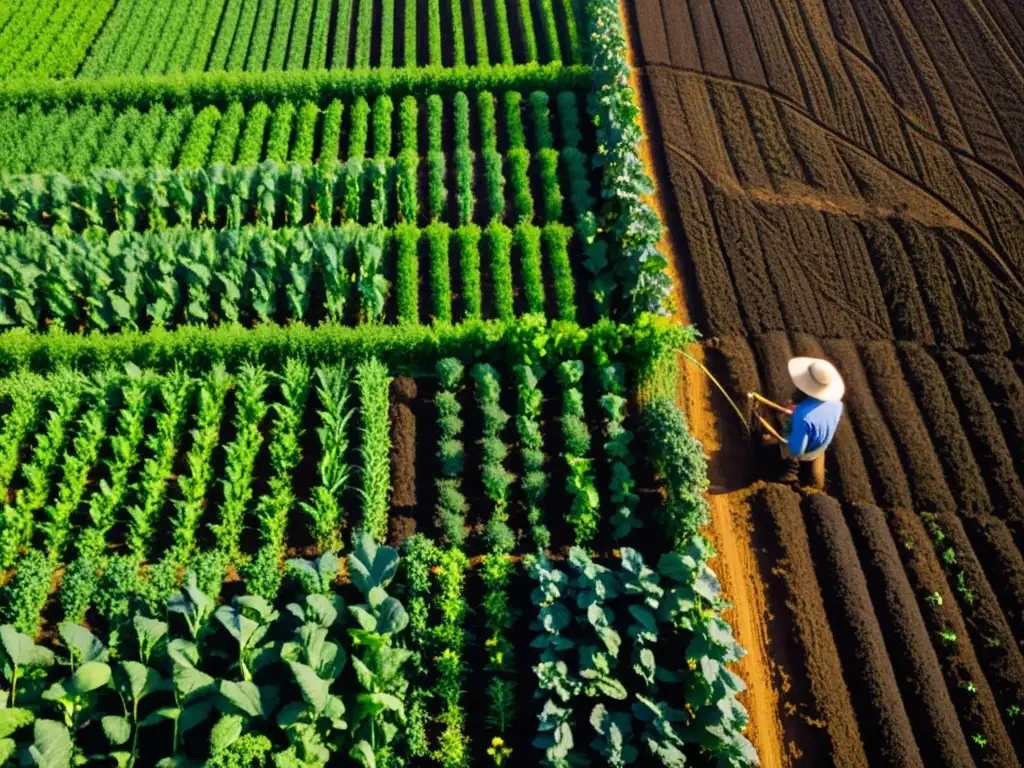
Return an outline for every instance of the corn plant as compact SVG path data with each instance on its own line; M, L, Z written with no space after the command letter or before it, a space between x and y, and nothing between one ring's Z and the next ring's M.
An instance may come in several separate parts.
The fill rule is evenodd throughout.
M272 475L269 480L267 492L261 499L256 509L261 540L261 548L250 573L248 583L250 591L267 599L275 598L280 587L281 569L289 513L296 503L292 477L301 460L302 421L308 396L311 375L308 365L295 358L288 358L279 379L281 401L272 405L276 416L269 450Z
M2 432L0 432L0 499L6 500L8 496L8 488L20 462L21 454L30 431L37 423L41 403L44 393L44 380L37 375L22 371L15 376L12 389L14 394L11 410L5 417Z
M562 414L562 430L565 448L563 455L568 468L567 489L573 499L572 506L567 517L575 532L577 545L584 545L591 541L597 533L600 516L600 499L592 466L593 460L588 457L591 446L591 435L586 425L582 391L580 386L585 366L581 361L566 361L559 366L558 377L563 389Z
M268 385L268 376L266 370L250 363L243 365L236 378L236 415L235 422L236 436L233 442L225 447L225 477L222 481L224 500L218 512L219 521L210 525L216 539L218 549L227 554L230 559L237 560L240 554L240 540L245 521L245 514L253 495L252 478L255 461L263 441L263 435L260 427L268 408L264 398Z
M360 363L356 369L356 379L360 392L360 410L362 438L360 448L361 468L361 486L359 490L363 505L362 529L377 541L383 541L387 533L390 485L390 450L391 446L389 404L390 375L386 366L375 358Z
M184 423L191 381L182 373L176 371L165 378L159 388L159 396L163 404L163 411L157 414L155 431L145 442L150 455L145 461L136 492L139 502L128 510L129 518L129 528L127 540L130 551L138 558L144 560L149 556L156 527L166 503L167 486L171 477Z
M219 442L226 397L231 385L231 378L222 364L216 364L199 384L197 394L198 405L195 429L191 430L191 448L186 457L186 471L178 480L181 498L174 501L175 513L173 524L173 559L187 563L196 555L196 535L200 519L206 504L213 476L212 460L215 449Z
M320 423L317 433L320 444L320 459L318 463L319 483L313 488L311 502L301 502L302 508L310 518L313 535L321 551L337 549L341 547L341 530L346 517L342 504L344 494L347 489L352 469L348 461L349 444L348 428L355 409L349 405L351 372L345 364L316 369L317 395L320 405L318 412Z
M72 517L81 505L90 474L94 471L106 433L106 423L109 407L107 382L100 382L96 389L93 402L79 419L77 433L72 442L72 450L65 452L62 464L62 480L58 487L55 500L44 509L45 520L40 526L44 536L44 549L50 560L55 564L62 561L71 528Z
M13 503L4 502L0 524L0 557L3 567L11 567L20 548L31 542L35 524L35 513L45 505L49 498L55 468L64 449L72 419L79 409L86 383L81 375L64 371L51 379L47 397L51 406L47 413L45 426L37 438L35 450L30 460L21 467L25 485L18 493Z

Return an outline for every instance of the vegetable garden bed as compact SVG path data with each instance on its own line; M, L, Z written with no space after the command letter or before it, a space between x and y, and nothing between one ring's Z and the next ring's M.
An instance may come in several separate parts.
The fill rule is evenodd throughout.
M669 284L645 174L619 16L610 0L373 0L113 0L89 13L76 1L0 8L0 120L0 581L0 658L5 662L0 757L38 765L377 766L756 764L734 665L743 654L722 614L727 605L708 562L705 456L675 402L675 354L695 336L667 319ZM69 30L48 27L44 7Z

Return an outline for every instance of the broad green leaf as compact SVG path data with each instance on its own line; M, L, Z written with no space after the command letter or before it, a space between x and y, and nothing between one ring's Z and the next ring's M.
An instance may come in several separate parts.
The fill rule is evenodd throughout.
M215 755L227 749L241 736L244 725L244 718L238 715L227 714L222 716L212 729L210 737L210 745L211 753Z
M13 756L17 746L16 742L12 739L8 738L0 738L0 765L6 765L8 761Z
M292 662L289 664L304 699L317 714L321 713L326 707L329 693L329 683L317 676L313 669L304 664Z
M111 745L118 746L125 744L131 736L131 726L128 720L123 716L104 716L101 721L103 731Z
M129 698L137 700L148 694L160 689L162 681L160 675L154 670L138 662L132 661L124 661L119 664L115 672L115 676L118 687L129 694Z
M252 717L263 716L264 714L259 688L253 683L248 681L238 682L225 680L220 683L220 693L236 707L246 714Z
M352 656L352 666L356 673L358 681L363 688L371 692L375 688L376 677L372 670L357 656Z
M376 768L375 756L370 744L364 740L358 742L350 749L349 756L357 761L365 768Z
M34 742L28 749L34 764L40 768L70 768L72 753L72 741L67 728L61 723L51 720L36 720L34 728Z
M36 716L30 710L16 707L0 709L0 738L5 738L9 736L18 729L33 722Z
M377 632L384 634L395 634L400 632L408 625L409 619L408 615L400 601L392 597L388 597L380 607L377 625Z
M73 696L80 695L96 690L106 685L110 682L112 672L110 666L104 662L92 661L84 664L76 670L69 680L63 684L68 694Z
M0 641L3 645L5 651L13 664L18 667L27 666L51 666L56 658L53 653L47 649L36 645L29 636L19 632L10 624L0 626Z
M176 707L164 707L154 711L139 723L139 727L147 727L159 724L167 720L175 720L179 718L182 710Z
M78 654L77 662L99 661L107 661L108 653L103 643L94 636L87 628L66 620L59 625L59 633L66 644Z

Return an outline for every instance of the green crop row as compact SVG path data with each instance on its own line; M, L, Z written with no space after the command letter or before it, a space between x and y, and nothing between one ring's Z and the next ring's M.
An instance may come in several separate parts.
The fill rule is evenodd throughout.
M491 314L506 320L516 316L512 277L514 259L524 275L533 274L522 311L547 314L548 301L541 271L546 264L552 275L554 317L575 319L574 285L570 265L571 230L563 225L506 227L494 223L482 231L475 224L453 230L436 223L422 230L405 224L392 231L358 226L227 230L169 230L158 233L63 237L32 230L24 235L0 232L0 324L37 330L49 327L104 331L222 322L379 322L389 316L385 310L394 302L397 321L418 323L428 316L446 322L482 319L487 298ZM431 281L433 302L421 312L419 298L421 278ZM482 289L481 245L494 293L485 297ZM453 293L451 271L455 263L462 280ZM430 270L420 270L421 251L430 262Z
M5 12L11 16L0 20L0 78L39 77L69 77L77 71L95 37L116 0L83 0L58 2L52 0L30 3L5 3Z
M471 150L470 120L478 121L485 160L504 149L497 141L502 122L510 135L508 149L529 149L543 157L555 157L548 93L541 91L530 92L529 141L522 116L522 98L518 91L507 91L497 97L504 101L503 121L497 119L494 94L486 90L477 94L475 112L465 93L459 90L449 104L436 93L427 97L425 106L413 95L404 96L397 105L387 93L370 102L359 96L349 105L336 98L322 109L313 101L280 101L272 108L262 101L247 108L242 102L233 102L221 109L209 104L196 114L188 105L169 111L159 103L142 112L132 107L117 115L109 105L68 108L60 106L44 113L37 105L22 111L9 108L0 111L0 168L16 174L54 170L76 176L91 168L197 167L215 163L253 165L265 159L306 163L365 156L372 140L372 154L379 159L403 152L442 151L441 129L446 113L453 116L456 129L455 149ZM578 122L575 99L559 95L560 119ZM557 160L542 160L540 172L545 187L552 182L557 186ZM503 178L492 182L488 176L488 197L502 199ZM419 135L421 110L427 123L428 144L421 149ZM560 197L548 204L560 207ZM400 142L391 141L397 132Z
M379 226L426 221L442 222L453 217L447 207L428 196L426 211L421 207L417 157L405 152L399 159L351 159L344 164L304 166L298 163L279 165L271 159L255 167L229 166L183 167L173 171L103 169L73 180L60 174L0 175L0 227L19 228L40 227L62 232L79 232L91 227L128 231L159 231L171 226L210 228L235 228L251 224L285 226L319 222L348 222ZM464 213L455 215L460 221L488 221L487 213L477 207L473 188L466 188L457 199ZM526 177L511 185L517 199L531 198ZM520 169L529 164L529 156L514 150L508 166ZM522 225L533 221L536 211L521 210L514 220ZM442 188L443 176L424 190L430 195ZM187 142L189 165L201 150ZM435 167L431 160L444 155L432 154L427 157L428 175ZM556 186L544 195L561 199L562 192ZM201 139L208 144L215 140L206 130ZM491 216L491 222L500 222L501 217Z
M141 108L160 102L180 105L192 104L199 108L210 104L223 108L237 100L249 106L263 100L271 105L285 99L299 102L310 100L324 106L336 98L372 97L386 92L396 99L408 94L420 95L435 92L447 95L459 90L570 90L589 87L590 68L582 65L564 66L557 64L523 64L486 66L397 68L385 71L339 70L320 71L187 73L162 76L131 76L35 81L18 80L0 83L0 107L14 106L52 108L61 105L70 108L88 103L108 103L116 109Z

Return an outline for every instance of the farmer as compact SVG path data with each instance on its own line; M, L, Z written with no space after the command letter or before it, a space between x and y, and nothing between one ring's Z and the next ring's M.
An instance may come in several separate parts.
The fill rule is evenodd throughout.
M835 366L826 360L799 356L788 361L788 370L796 389L792 397L792 405L787 407L779 406L756 396L759 401L767 403L788 416L781 436L770 429L769 439L779 441L783 464L780 482L795 484L799 482L800 464L809 464L814 487L824 490L825 474L824 453L834 437L843 412L842 398L846 388Z

